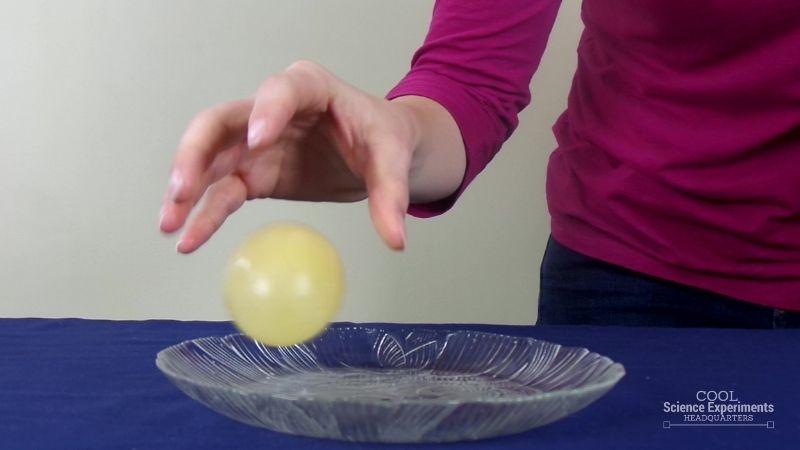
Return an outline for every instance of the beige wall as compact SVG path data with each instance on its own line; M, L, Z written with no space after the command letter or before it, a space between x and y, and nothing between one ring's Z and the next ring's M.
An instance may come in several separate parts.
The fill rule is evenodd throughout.
M532 323L535 319L539 261L549 229L544 197L545 163L554 143L549 127L563 108L575 62L575 47L580 29L577 2L565 1L541 68L534 82L534 104L523 114L519 132L453 211L442 218L424 221L409 219L409 250L400 255L387 251L372 230L364 204L344 205L295 204L267 201L246 205L203 250L187 258L174 253L174 240L161 237L156 228L158 208L174 147L185 124L194 112L210 104L251 93L265 76L302 57L319 61L347 80L375 94L383 94L406 70L410 56L425 34L432 1L383 1L361 0L314 1L78 0L68 2L0 0L0 271L0 317L41 316L45 317L227 319L219 294L225 260L241 237L263 224L286 218L309 223L327 234L340 249L347 268L349 289L340 320L367 321Z

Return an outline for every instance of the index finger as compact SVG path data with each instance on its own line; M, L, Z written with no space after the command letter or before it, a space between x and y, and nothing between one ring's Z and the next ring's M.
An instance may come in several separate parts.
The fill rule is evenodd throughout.
M250 148L261 148L272 144L281 134L287 125L296 114L311 113L321 113L327 109L334 85L332 75L320 65L309 61L298 61L289 66L284 72L267 78L258 89L249 120L248 144Z
M253 106L253 99L247 99L225 103L211 108L199 114L191 121L180 142L173 166L168 192L168 196L174 203L197 202L211 181L208 172L218 153L244 140L247 130L248 119Z

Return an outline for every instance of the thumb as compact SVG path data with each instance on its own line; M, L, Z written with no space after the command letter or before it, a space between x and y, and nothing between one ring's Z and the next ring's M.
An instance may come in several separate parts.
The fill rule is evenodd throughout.
M402 156L407 154L398 143L384 141L374 147L366 168L365 178L368 195L369 211L375 228L386 244L391 249L401 251L406 247L406 234L405 217L409 202L408 174L410 161Z

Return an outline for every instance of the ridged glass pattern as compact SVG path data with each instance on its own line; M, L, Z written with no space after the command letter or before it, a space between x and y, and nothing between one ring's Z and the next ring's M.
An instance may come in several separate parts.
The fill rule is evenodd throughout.
M212 409L238 421L284 433L352 441L381 442L438 442L479 439L519 432L553 422L587 406L611 389L626 374L622 365L584 348L568 347L536 339L473 331L451 331L418 329L390 330L354 326L331 328L312 342L288 347L267 347L242 335L199 338L170 347L158 353L156 365L184 393Z

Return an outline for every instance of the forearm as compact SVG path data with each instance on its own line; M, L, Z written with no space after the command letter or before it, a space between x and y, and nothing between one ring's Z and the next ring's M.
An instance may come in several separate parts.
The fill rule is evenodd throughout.
M407 98L399 101L414 108L421 137L412 171L412 205L407 212L417 217L431 217L447 211L471 182L491 160L518 125L518 112L530 102L529 83L542 55L561 0L520 1L516 0L436 0L431 25L423 46L415 53L409 73L386 95L391 99Z
M459 128L451 114L440 104L430 99L419 96L401 96L391 101L405 110L414 134L414 149L409 174L409 183L410 199L412 203L427 203L443 199L451 195L458 189L464 176L466 165L465 148Z

